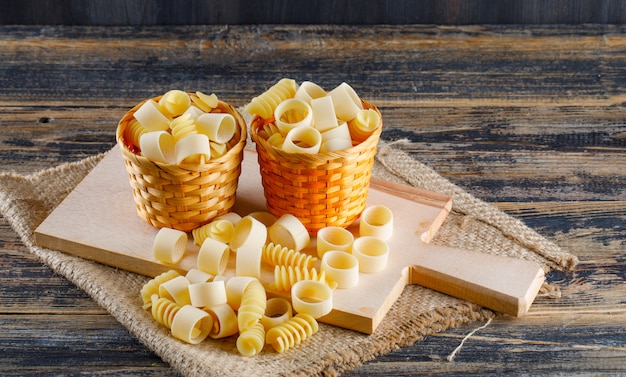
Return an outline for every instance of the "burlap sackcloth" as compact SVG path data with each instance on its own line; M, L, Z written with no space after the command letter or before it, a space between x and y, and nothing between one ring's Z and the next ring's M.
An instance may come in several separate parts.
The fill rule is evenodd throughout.
M447 296L419 286L408 286L373 335L367 335L320 323L320 331L300 345L282 354L277 353L268 345L259 356L245 357L238 354L234 336L223 340L208 340L198 345L188 345L173 338L165 328L154 321L149 313L141 308L140 288L148 281L147 277L106 266L56 251L39 247L34 243L33 232L42 221L101 159L101 155L62 165L27 176L8 173L0 174L0 212L9 222L31 252L38 256L44 263L88 293L96 302L107 310L136 337L184 376L258 376L337 375L377 356L416 342L431 334L471 321L486 320L495 314L473 304ZM487 253L502 254L536 261L546 270L570 270L576 265L577 259L526 226L520 221L477 199L394 146L380 142L374 173L376 177L420 187L453 196L453 209L432 243Z

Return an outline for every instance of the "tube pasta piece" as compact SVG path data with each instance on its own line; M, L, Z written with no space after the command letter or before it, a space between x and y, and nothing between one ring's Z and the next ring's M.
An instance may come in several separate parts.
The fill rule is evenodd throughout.
M328 141L332 139L344 139L349 141L351 146L351 137L349 128L347 123L342 121L341 124L338 124L337 127L321 132L323 142Z
M183 138L190 135L197 134L198 132L196 124L189 114L185 114L178 117L171 121L170 126L171 133L175 141L177 142Z
M227 304L223 304L219 305L216 305L204 307L203 310L207 312L213 319L213 325L211 330L209 333L209 337L213 339L219 339L233 335L239 331L238 329L237 316L235 311Z
M198 307L214 306L216 305L227 304L226 288L223 281L219 281L215 282L208 282L192 284L189 285L189 290L191 305Z
M276 297L274 297L267 300L266 308L263 316L261 319L261 323L266 331L271 328L286 322L293 316L292 307L291 303L287 299Z
M337 283L337 288L342 289L352 288L358 284L359 278L359 270L358 261L354 255L345 252L332 250L326 252L322 258L321 265L321 270L325 273L327 278L332 281Z
M306 313L317 319L331 312L333 307L333 299L332 290L325 284L319 281L307 280L303 280L295 283L291 289L291 293L293 309L299 313Z
M189 163L193 163L204 164L204 162L209 160L211 155L209 141L207 136L203 134L190 134L178 140L175 145L176 164Z
M235 232L235 227L231 221L224 219L216 219L209 223L192 230L192 235L194 239L194 243L197 245L202 245L207 238L210 238L227 244L234 238Z
M243 291L241 299L241 304L238 310L238 316L237 314L239 332L244 331L259 322L265 312L267 300L267 297L265 289L259 280L255 279L249 283Z
M271 345L276 352L282 353L306 340L319 330L319 326L315 318L308 314L304 313L300 313L292 317L289 321L288 321L269 330L266 335L266 343Z
M319 152L324 153L332 152L342 150L350 148L353 146L351 140L344 139L338 138L322 141Z
M386 241L386 240L390 239L393 234L393 214L390 208L383 205L376 205L365 208L360 218L359 231L360 236L374 236Z
M354 239L354 235L346 229L338 226L327 226L319 230L317 234L317 245L316 245L318 257L322 258L325 253L332 250L343 251L349 253L351 252Z
M379 238L371 236L363 236L356 239L354 242L352 250L352 254L357 258L359 266L359 271L365 273L373 273L378 272L384 269L387 263L389 254L389 246L385 241Z
M327 92L322 88L318 85L310 81L305 81L300 84L295 94L294 98L300 99L310 104L311 104L312 100L326 96Z
M320 149L322 140L320 132L316 129L311 127L297 127L290 130L285 137L282 147L283 152L296 153L317 154Z
M139 139L139 146L141 150L141 155L153 161L171 164L175 162L175 141L172 135L165 131L153 131L151 132L147 132L142 134Z
M309 245L310 241L310 236L306 228L298 218L290 214L283 214L268 230L269 239L275 244L283 246L296 251L300 251Z
M185 112L189 107L191 103L189 96L186 92L179 90L170 90L164 94L161 98L158 103L160 108L163 113L171 118L177 117Z
M180 305L187 305L191 303L190 301L189 290L188 288L190 284L188 280L183 276L178 276L174 278L163 283L159 287L159 296L165 298L169 299Z
M167 298L160 297L156 294L152 296L151 313L154 319L160 324L164 326L169 329L171 329L173 319L176 314L183 306L178 304Z
M284 247L282 245L271 242L263 247L262 261L272 266L277 266L281 265L309 269L314 267L317 263L318 259L310 255Z
M347 122L355 118L358 112L363 109L361 101L359 97L352 87L344 82L330 91L328 95L332 98L337 117Z
M319 98L313 99L310 103L313 114L313 126L321 132L323 133L326 131L336 128L338 125L337 116L336 118L332 97L328 96L324 96Z
M190 305L185 305L174 316L171 326L171 332L174 337L191 344L197 344L206 339L213 325L213 319L209 314L201 309Z
M206 272L198 269L190 269L186 274L185 276L190 283L191 284L203 283L212 281L215 277L215 275Z
M206 238L203 242L199 250L197 258L197 268L210 274L217 275L221 275L226 269L230 255L229 251L229 247L227 244L211 238Z
M263 254L263 248L258 246L252 247L240 247L237 251L235 262L235 275L240 276L249 276L257 279L261 279L261 257Z
M148 309L152 304L152 295L156 294L158 295L160 285L176 277L180 276L179 272L175 270L169 270L162 273L153 278L143 285L140 291L144 309Z
M268 119L271 117L279 103L289 98L293 98L296 92L297 83L292 79L284 78L257 97L253 98L251 102L245 107L245 111L255 115L257 115L264 119Z
M191 96L192 103L205 112L209 112L218 106L218 99L216 95L212 93L212 94L208 95L200 91L196 91L196 97Z
M294 98L291 98L279 103L274 112L275 123L281 134L285 135L295 128L306 127L311 127L313 123L313 112L311 106L305 102Z
M266 226L258 220L250 216L245 216L235 225L235 235L230 244L230 248L235 252L242 247L261 247L266 243L268 231Z
M158 104L154 100L150 99L140 106L134 114L134 118L138 120L148 131L166 131L169 129L169 125L170 121L161 111Z
M291 266L275 266L274 273L274 280L270 285L270 289L280 291L290 291L297 282L305 280L316 281L326 285L330 287L335 285L331 282L326 282L325 274L323 271L319 272L314 268L299 268Z
M265 331L262 324L260 322L255 324L251 327L241 332L237 339L236 344L238 350L242 355L247 356L253 356L261 352L265 343Z
M355 118L348 123L349 128L352 139L356 142L360 142L366 139L376 130L380 123L380 117L379 113L372 109L362 109L357 113Z
M233 276L235 277L228 278L226 282L226 289L228 304L235 310L239 309L244 291L249 284L254 281L259 281L253 277L243 276Z
M168 228L161 228L158 232L153 242L153 255L156 260L166 263L173 264L178 263L182 258L185 252L188 240L188 235L184 232L179 230Z
M208 136L209 140L215 142L223 144L229 141L235 134L237 126L235 119L231 114L223 113L206 113L199 116L196 120L196 127L199 133L202 133Z

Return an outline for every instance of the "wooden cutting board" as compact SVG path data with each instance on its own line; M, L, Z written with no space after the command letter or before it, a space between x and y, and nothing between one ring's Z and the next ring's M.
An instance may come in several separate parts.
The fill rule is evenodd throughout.
M543 270L533 262L428 244L451 209L451 197L440 194L374 179L370 188L367 205L384 204L394 212L394 236L389 242L391 252L387 266L383 271L371 274L360 273L357 287L346 289L336 289L333 294L333 311L319 321L369 334L373 333L406 285L419 284L446 294L471 301L488 308L519 317L527 312L544 280ZM152 277L173 268L183 273L195 267L198 248L190 239L185 257L176 267L162 263L152 258L152 242L158 230L140 219L137 215L121 153L116 145L35 231L35 238L38 245ZM244 158L234 211L242 215L259 210L266 210L256 153L246 150ZM273 273L269 268L263 272L261 279L267 287L273 278ZM234 275L234 256L231 256L226 275ZM304 251L316 256L314 238L312 244ZM357 223L349 228L358 235Z

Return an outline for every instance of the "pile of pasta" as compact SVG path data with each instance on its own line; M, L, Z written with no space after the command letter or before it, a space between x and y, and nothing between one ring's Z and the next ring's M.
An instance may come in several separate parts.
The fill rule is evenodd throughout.
M268 141L270 145L289 153L304 153L313 154L331 152L349 148L360 143L376 130L380 122L380 114L372 109L365 109L358 95L350 85L344 82L328 92L311 81L304 81L299 87L293 79L284 78L254 99L244 109L249 113L260 117L264 120L262 128L258 131L258 135Z
M139 147L135 152L155 162L179 165L184 164L203 164L212 158L217 158L225 154L228 149L227 142L234 136L237 126L236 120L231 114L220 112L218 108L218 97L214 94L208 95L198 91L194 96L180 90L169 90L157 101L150 99L143 103L133 114L134 118L129 124L125 132L125 137L132 146Z
M195 244L200 246L195 267L182 276L175 268L165 272L148 281L142 288L140 293L144 309L149 310L156 321L170 330L175 338L191 344L197 344L208 338L216 339L237 336L236 346L240 354L250 356L260 353L267 343L277 352L284 352L315 334L319 328L317 319L331 312L333 305L333 290L353 287L358 281L358 272L373 273L385 267L388 250L385 240L391 236L392 220L389 209L382 206L372 206L363 213L364 222L358 238L354 239L349 231L339 227L330 227L318 235L317 258L303 251L310 244L311 239L304 225L294 216L286 214L278 218L268 212L255 212L242 217L232 211L191 232ZM188 243L188 233L173 229L161 228L154 239L153 250L155 259L174 265L184 257ZM263 268L274 269L274 280L264 285L260 275ZM232 254L235 258L235 274L225 274ZM284 292L268 299L268 292ZM321 258L321 269L316 268L319 262Z

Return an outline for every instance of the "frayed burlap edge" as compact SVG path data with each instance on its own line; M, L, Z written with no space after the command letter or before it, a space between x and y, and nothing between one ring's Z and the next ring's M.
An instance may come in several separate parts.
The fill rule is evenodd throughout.
M282 375L286 376L335 375L355 367L377 356L413 343L429 335L469 322L492 317L493 313L472 304L446 296L419 286L407 287L376 332L370 336L322 324L320 332L303 344L284 354L265 352L253 358L246 358L237 354L233 339L196 346L184 344L174 339L141 308L138 291L148 278L34 245L33 231L61 201L100 160L103 154L26 176L9 173L0 174L0 211L19 235L29 250L55 271L85 291L143 343L185 376L230 375ZM444 186L442 191L451 190L456 198L472 199L438 175L391 146L382 144L374 174L381 179L391 175L396 179L414 184L421 182L413 175L430 177L439 181L434 187ZM492 226L493 213L475 215L472 209L483 209L481 202L461 201L461 205L457 204L451 217L442 227L443 234L449 228L465 246L472 246L475 241L464 236L474 231L473 226L493 228L496 236L501 233L497 226ZM521 244L536 245L530 253L536 253L546 260L541 264L547 269L558 267L567 268L576 262L555 263L567 259L567 254L553 248L545 247L530 231L531 239L522 238ZM405 163L401 170L396 162L389 162L389 157ZM448 244L447 237L441 236L433 241ZM478 221L466 221L468 215ZM515 243L516 237L505 236ZM423 188L434 189L424 183Z

